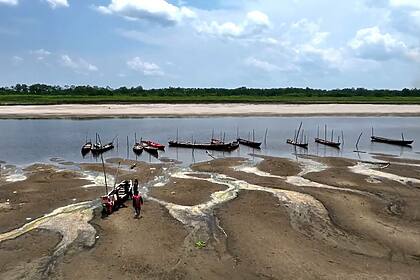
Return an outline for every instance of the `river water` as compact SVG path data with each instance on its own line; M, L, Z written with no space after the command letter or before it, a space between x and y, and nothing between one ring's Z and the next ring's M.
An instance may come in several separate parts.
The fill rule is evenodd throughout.
M78 162L96 162L97 160L90 155L82 157L80 150L86 138L95 140L95 132L99 133L103 143L108 142L117 137L115 141L116 148L104 154L104 158L118 157L143 160L149 162L160 162L145 152L138 158L132 151L135 132L138 138L149 139L165 144L171 139L176 139L178 130L179 140L203 142L208 142L213 133L216 138L223 138L227 141L235 139L238 131L242 138L252 137L252 131L255 130L255 140L264 142L261 151L242 146L236 151L229 153L213 152L214 157L231 156L247 156L251 153L276 156L292 157L297 153L306 153L321 156L340 156L367 159L369 154L357 154L353 152L359 133L364 132L359 144L359 150L371 153L385 153L410 158L419 158L420 144L420 118L416 117L217 117L213 118L151 118L129 119L104 119L84 120L62 119L38 120L0 120L0 160L17 165L25 165L37 162L51 162L51 158L60 158L67 161ZM160 158L168 158L182 161L184 165L210 159L205 151L174 148L167 147L165 152L160 153ZM320 127L320 133L323 137L325 123L328 127L328 138L331 138L331 129L334 129L334 139L344 134L344 147L340 150L315 144L313 138L317 136L318 126ZM377 136L400 138L403 132L405 139L418 139L411 148L369 142L372 126ZM309 139L309 148L307 152L286 144L286 138L292 138L302 120L304 133ZM269 129L265 143L264 141L265 130Z

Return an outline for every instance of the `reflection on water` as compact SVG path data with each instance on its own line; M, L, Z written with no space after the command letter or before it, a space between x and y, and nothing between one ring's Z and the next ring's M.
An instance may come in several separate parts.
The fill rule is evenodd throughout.
M305 153L323 156L334 156L357 157L355 151L355 144L360 133L364 133L359 145L359 150L371 153L384 153L413 158L419 157L416 153L420 138L420 118L416 117L293 117L221 117L217 118L159 118L125 119L69 120L0 120L0 159L13 164L27 164L35 162L47 162L52 158L61 158L68 161L81 162L100 162L90 154L83 158L80 151L86 137L94 141L96 132L100 134L103 143L111 141L116 135L115 149L106 153L104 158L117 157L136 159L148 162L160 162L150 154L144 152L138 157L132 151L135 132L138 138L149 139L166 144L171 139L175 139L179 129L179 140L202 142L208 142L212 135L219 138L225 137L226 141L236 139L238 131L241 138L252 138L252 131L255 130L255 140L263 142L261 151L242 146L232 153L212 152L214 157L233 156L246 156L251 153L267 155L292 157L296 153ZM210 159L205 150L194 150L167 147L160 157L179 160L187 164ZM335 136L344 135L343 149L339 150L314 143L313 138L317 136L318 126L323 128L324 124L328 124L328 130L334 129ZM373 126L377 135L398 138L403 132L406 139L417 139L411 148L394 146L378 143L371 143L369 138ZM286 139L292 137L301 120L306 134L309 138L309 151L302 150L286 144ZM363 158L367 158L368 154L359 154ZM266 142L263 136L268 129Z

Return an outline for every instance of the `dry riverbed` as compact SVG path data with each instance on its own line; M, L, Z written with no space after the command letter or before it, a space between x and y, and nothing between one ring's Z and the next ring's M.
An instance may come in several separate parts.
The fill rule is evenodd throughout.
M256 166L243 158L220 159L196 164L185 170L172 163L150 165L145 163L118 159L107 160L106 169L113 176L119 163L123 167L119 174L119 179L139 179L146 200L140 220L134 219L130 202L111 216L103 218L98 207L82 202L95 200L104 190L100 164L83 164L71 169L55 165L33 165L22 170L24 177L14 182L0 180L0 279L182 279L417 279L420 274L420 204L420 186L418 162L378 155L378 160L392 162L387 168L342 158L320 158L308 156L292 160L265 156ZM198 241L205 242L199 247L195 246Z

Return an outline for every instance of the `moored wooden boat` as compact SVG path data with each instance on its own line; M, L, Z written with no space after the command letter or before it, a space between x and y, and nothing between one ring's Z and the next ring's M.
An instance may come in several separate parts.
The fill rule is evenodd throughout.
M386 138L385 137L371 136L371 141L373 142L377 142L389 144L403 146L409 146L415 141L413 140L408 140L400 139L402 140Z
M88 154L91 150L93 145L92 144L90 141L88 142L87 142L82 146L81 151L83 155L84 155Z
M114 148L114 147L113 143L110 143L103 145L99 143L97 143L92 146L91 151L94 154L100 154L110 150Z
M144 148L142 144L140 143L135 143L135 146L134 144L133 149L134 153L139 154L141 154L143 152Z
M145 144L150 147L159 149L160 150L164 150L165 148L165 146L159 143L152 141L146 140L142 140L141 143Z
M303 143L297 142L293 140L289 139L286 140L287 144L289 144L300 147L306 149L308 149L308 143Z
M237 141L239 144L254 148L259 149L260 149L260 147L262 143L261 142L257 142L244 139L240 138L238 138Z
M142 145L144 150L150 154L157 158L159 154L158 152L159 150L158 148L147 145L147 144L142 142L141 145Z
M308 149L308 144L306 136L302 129L302 134L300 134L302 127L303 123L301 122L297 131L297 133L295 129L295 134L293 139L287 139L286 143L292 145L300 147L306 149Z
M235 141L233 142L225 143L221 142L217 142L217 143L213 141L210 143L199 143L185 142L173 141L169 141L169 146L172 147L188 148L197 149L201 149L219 151L224 151L229 152L234 150L238 148L239 147L239 143Z
M323 139L319 138L315 138L315 142L320 144L332 147L339 149L341 144L340 142L336 142Z
M122 181L121 183L116 186L109 192L105 195L101 197L101 203L103 207L103 213L109 215L113 212L119 209L127 200L131 199L133 191L133 185L132 181Z

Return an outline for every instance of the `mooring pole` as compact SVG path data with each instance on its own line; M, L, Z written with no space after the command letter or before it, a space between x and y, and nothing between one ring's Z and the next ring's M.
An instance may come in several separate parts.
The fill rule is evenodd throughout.
M129 157L129 138L127 134L127 140L126 138L127 142L127 160Z
M105 167L103 156L102 152L101 154L101 158L103 169L105 184L106 195L108 194L107 179Z
M268 128L266 128L265 133L264 140L265 146L267 143L267 138L268 132Z
M356 150L358 151L359 150L358 147L359 142L363 134L363 132L360 133L362 134L360 134L356 143Z
M325 125L324 135L325 133L324 137L324 140L327 140L327 125Z
M118 177L120 165L121 165L121 162L119 162L118 165L115 177L114 184L114 189L115 189Z
M298 130L297 133L296 137L295 142L297 142L300 134L300 131L302 127L303 122L301 122Z

